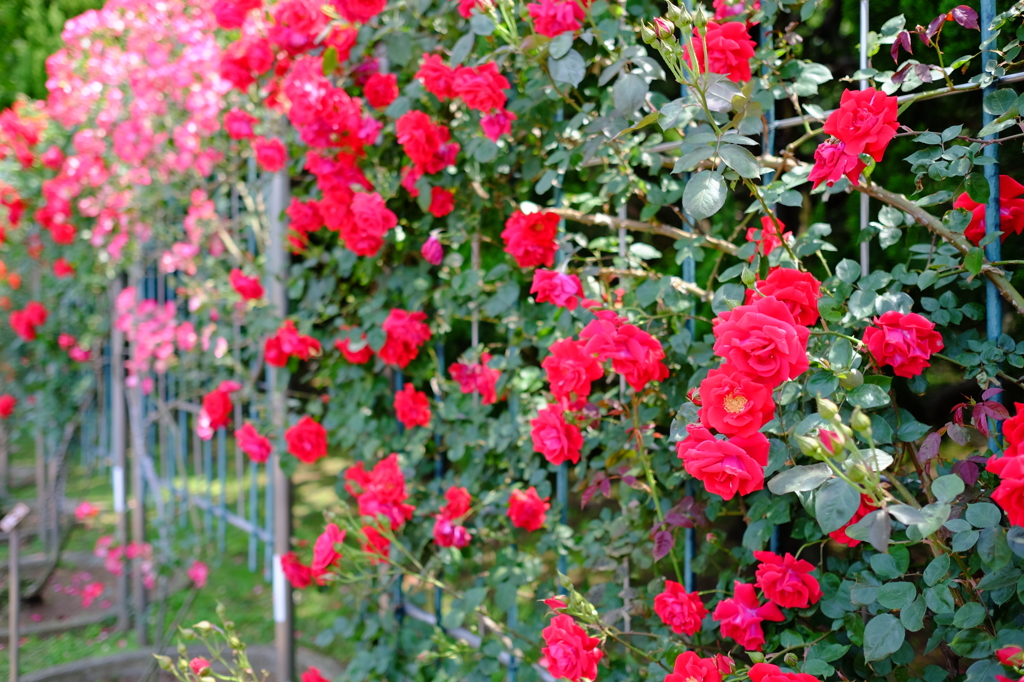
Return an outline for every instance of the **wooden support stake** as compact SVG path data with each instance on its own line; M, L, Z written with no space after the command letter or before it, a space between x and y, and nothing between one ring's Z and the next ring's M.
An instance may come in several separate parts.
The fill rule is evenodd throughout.
M19 563L20 543L19 532L17 526L29 514L29 506L19 502L0 522L0 530L9 535L9 645L10 681L17 682L19 677L19 648L20 586Z

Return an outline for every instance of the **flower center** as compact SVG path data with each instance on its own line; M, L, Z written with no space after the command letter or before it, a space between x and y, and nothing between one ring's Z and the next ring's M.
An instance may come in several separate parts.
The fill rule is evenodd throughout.
M729 393L723 401L723 405L726 412L733 414L741 413L745 408L748 401L746 397L738 393Z

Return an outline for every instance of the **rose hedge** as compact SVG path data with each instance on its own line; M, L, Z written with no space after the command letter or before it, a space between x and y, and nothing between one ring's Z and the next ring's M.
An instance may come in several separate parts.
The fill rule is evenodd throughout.
M996 17L995 58L943 53L943 33L977 38L978 13L962 5L936 17L895 17L870 37L877 67L857 74L871 83L863 92L834 83L829 67L804 58L802 43L817 3L729 3L695 11L569 0L392 3L367 0L190 3L111 0L104 9L68 22L64 48L48 61L50 98L0 115L10 328L4 344L10 393L43 395L49 415L72 411L95 375L83 371L78 394L61 389L69 363L97 357L110 320L129 340L128 384L148 393L171 370L183 397L200 404L199 437L233 427L237 446L258 462L285 451L288 470L329 455L351 458L321 538L281 560L298 589L342 589L355 610L318 638L356 641L351 679L483 679L502 675L496 656L506 649L566 679L767 680L995 678L1021 675L1024 491L1019 418L1000 403L1003 388L1017 390L1023 350L1010 334L985 339L984 282L1001 294L1012 331L1024 302L1014 286L1013 262L987 262L983 204L990 198L981 137L1021 124L1021 107L1012 88L999 88L983 102L994 123L921 130L912 124L931 93L962 82L977 88L1018 67L1020 9ZM260 280L267 262L270 173L288 173L289 318L275 318ZM867 231L876 268L862 275L849 234L812 219L857 190L879 200ZM289 370L291 424L276 434L261 400L251 422L233 423L234 401L256 399L262 363ZM479 653L387 607L399 579L408 601L429 610L435 588L444 594L443 628L471 627L485 638ZM1001 233L1010 254L1024 225L1018 182L1001 180ZM969 395L936 420L919 409L931 382L952 383ZM775 148L765 142L768 111L804 116L801 132ZM147 266L170 275L175 302L159 305L140 285ZM878 179L908 173L917 183L913 198L886 191ZM684 536L693 528L696 589L684 588ZM556 500L554 480L564 465L572 487L567 510ZM112 277L125 270L134 284L105 306ZM892 155L895 144L915 146L904 160ZM900 108L895 93L924 93ZM19 289L20 271L41 281ZM750 35L774 26L760 47Z

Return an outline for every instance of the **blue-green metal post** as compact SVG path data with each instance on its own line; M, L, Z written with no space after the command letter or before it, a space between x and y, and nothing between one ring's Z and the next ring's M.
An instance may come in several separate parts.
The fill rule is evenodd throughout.
M226 529L227 523L226 512L227 462L226 439L226 429L222 427L217 430L218 468L218 476L220 488L218 511L217 544L219 557L223 557L226 549Z

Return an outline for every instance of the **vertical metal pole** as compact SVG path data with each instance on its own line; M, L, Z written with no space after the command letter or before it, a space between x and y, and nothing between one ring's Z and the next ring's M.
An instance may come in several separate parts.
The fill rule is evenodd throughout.
M35 460L35 468L37 511L39 515L39 529L40 539L44 547L48 552L50 545L48 517L46 463L44 434L42 426L43 400L43 393L35 393L35 399L33 420L34 432Z
M111 335L110 368L111 418L111 451L110 455L114 510L117 515L115 538L118 546L123 549L128 545L128 523L126 505L125 465L126 433L126 403L124 393L124 333L112 326ZM117 619L117 631L124 631L129 628L128 573L126 568L117 577L116 589ZM120 277L116 277L110 287L111 320L116 320L115 303L121 292L122 288Z
M999 144L989 144L984 147L983 154L996 162L984 165L984 175L988 183L990 192L985 213L985 235L999 234L1001 230L1000 195ZM991 280L986 279L986 338L991 341L997 341L1003 333L1003 306L1000 293ZM981 43L993 40L982 53L982 64L983 72L988 72L988 62L994 59L998 64L999 55L993 50L996 46L990 26L996 14L996 0L982 0L980 11ZM1001 238L996 238L985 246L985 257L990 262L1001 261ZM1000 422L991 420L992 434L989 438L989 449L995 453L999 453L998 437L1000 433ZM996 90L997 86L994 81L983 90L983 98ZM983 127L997 118L983 110ZM998 140L998 132L988 136L986 140ZM1002 394L998 394L992 398L1002 403Z
M212 535L214 526L213 517L213 465L212 440L203 441L202 447L203 449L203 466L206 489L206 502L204 520L204 527L207 535Z
M182 500L181 504L182 510L179 520L179 527L186 528L190 514L188 509L189 501L188 444L189 439L188 420L188 413L183 409L178 411L178 463L180 471ZM184 383L177 387L177 394L179 398L185 396ZM178 488L175 493L178 494Z
M0 423L0 499L6 500L9 494L9 480L10 476L9 453L9 442L7 426L5 421Z
M19 564L20 542L19 531L16 526L9 533L9 638L8 642L9 654L10 682L18 682L19 676L19 656L20 642L19 629L20 607L20 583Z
M143 459L146 455L146 436L143 415L142 375L138 373L136 385L128 390L128 412L131 434L131 478L132 494L134 505L131 516L131 534L132 542L140 547L145 543L145 483L143 475ZM147 626L145 616L147 596L141 569L141 559L131 560L131 572L132 604L135 621L136 640L139 646L145 646L147 637ZM141 261L137 260L132 265L130 271L130 285L135 287L137 298L139 285L145 283L142 273ZM133 357L136 342L131 342L130 347Z
M291 520L291 484L281 467L281 457L279 449L271 458L271 477L274 482L274 502L273 611L275 623L275 644L277 652L277 672L275 679L281 682L292 682L294 670L293 610L291 588L281 569L281 557L290 550ZM269 245L266 262L268 295L277 315L282 318L287 314L286 281L286 255L284 243L285 224L282 215L289 201L289 177L284 171L271 175L267 204L269 235ZM267 382L271 397L272 421L276 434L282 434L286 423L285 387L279 385L276 368L267 366Z
M399 631L404 621L405 611L404 606L403 583L403 575L399 572L395 580L394 592L395 604L395 614ZM396 394L403 389L404 383L404 376L400 369L394 372L393 389ZM394 562L400 559L399 552L393 543L389 549L389 555ZM396 420L396 429L399 436L404 433L404 425ZM399 634L399 647L400 645L400 632Z
M869 67L868 49L869 31L869 0L860 0L859 5L860 10L859 69L864 70ZM870 200L866 193L860 193L860 230L862 235L868 230L870 217ZM862 276L867 276L870 271L870 241L866 239L860 243L860 260ZM860 90L867 89L869 84L867 78L859 80Z
M226 550L226 510L227 502L226 497L227 471L226 430L222 427L217 430L218 452L218 475L220 487L218 522L217 533L218 537L217 542L219 555L223 557Z

